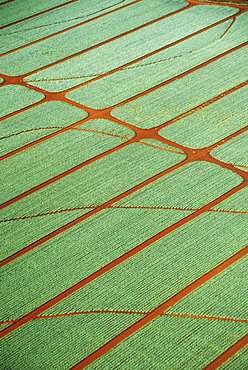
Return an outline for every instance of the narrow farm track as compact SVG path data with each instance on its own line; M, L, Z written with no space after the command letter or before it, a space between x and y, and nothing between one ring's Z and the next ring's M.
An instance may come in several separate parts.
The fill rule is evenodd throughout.
M80 312L64 314L59 315L43 316L39 316L34 319L49 319L56 318L73 316L77 315L92 314L96 313L98 314L102 313L123 314L146 315L150 314L148 313L150 312L141 312L123 311L117 310L119 311L103 310L95 310L97 311L92 311ZM185 315L171 314L166 314L164 312L161 316L174 317L193 318L198 319L217 320L224 321L239 322L243 322L247 324L248 320L237 319L225 318L216 317L198 316L189 315L183 314ZM1 322L0 325L11 324L16 321L8 321L6 322Z
M102 0L101 5L95 0L53 0L35 4L29 0L9 0L0 3L3 16L0 27L0 106L2 186L0 211L2 292L0 330L3 352L3 369L111 369L184 369L208 370L244 367L246 362L244 348L247 343L245 307L245 294L247 242L247 204L248 164L246 160L247 124L247 69L244 62L247 52L247 7L245 1L147 0Z
M7 222L22 220L30 218L41 217L43 216L57 214L57 213L70 212L77 210L86 209L93 209L98 208L93 206L91 207L80 207L72 209L68 209L51 212L48 213L22 217L18 218L3 220L0 221L0 223ZM170 210L189 211L197 211L197 209L183 208L160 207L133 207L115 206L111 206L108 208L113 208L134 209L159 209ZM248 211L240 211L218 210L210 209L209 212L221 212L228 213L247 214L248 212Z

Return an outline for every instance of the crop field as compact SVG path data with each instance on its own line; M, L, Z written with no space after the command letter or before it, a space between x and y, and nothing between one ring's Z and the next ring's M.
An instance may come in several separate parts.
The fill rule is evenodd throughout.
M246 370L248 362L247 308L248 172L248 66L248 0L201 0L0 0L0 128L1 183L0 187L1 269L1 303L0 307L1 369L6 370L113 370Z

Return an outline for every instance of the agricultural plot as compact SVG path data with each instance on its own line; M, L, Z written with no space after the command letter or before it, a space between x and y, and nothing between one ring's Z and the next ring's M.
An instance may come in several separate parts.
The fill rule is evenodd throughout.
M247 342L246 290L247 272L247 168L247 65L248 5L247 1L143 0L48 0L36 3L30 0L0 1L0 144L2 182L0 190L1 264L1 283L0 332L2 347L1 369L14 369L83 369L186 369L190 370L245 369L248 360L245 346Z

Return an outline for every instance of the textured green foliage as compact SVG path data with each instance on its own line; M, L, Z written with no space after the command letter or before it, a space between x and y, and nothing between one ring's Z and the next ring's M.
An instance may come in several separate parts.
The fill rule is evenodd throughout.
M185 146L198 149L204 147L210 146L241 129L246 127L248 119L247 97L248 91L248 85L236 91L182 119L160 130L160 134L168 139ZM237 163L243 164L243 161L239 157ZM225 144L218 150L222 151Z
M18 3L13 4L12 2L9 3L5 5L1 9L1 25L5 25L36 14L40 12L51 8L57 6L61 4L65 4L69 0L44 0L41 2L37 2L34 4L32 0L18 0Z
M160 231L187 216L190 212L170 210L140 210L134 209L128 210L118 209L104 211L84 221L83 225L80 224L58 236L2 268L3 283L2 287L4 294L1 310L1 317L5 319L10 313L13 318L17 318L38 306L89 275L151 237Z
M131 188L143 181L182 161L185 157L180 154L172 153L137 143L130 145L94 162L56 182L24 198L2 210L2 219L6 219L33 215L71 208L93 206L98 206ZM118 140L121 141L121 139L106 136L106 141Z
M2 340L2 354L4 358L8 358L8 367L2 366L3 370L11 367L12 370L23 369L69 369L84 357L93 352L106 342L113 338L120 332L124 330L140 318L133 315L107 314L93 314L43 320L36 320L22 327ZM25 351L22 350L25 346Z
M248 212L248 187L245 187L238 192L233 195L225 200L221 202L212 209L216 210L223 210L241 212Z
M57 131L59 129L70 125L87 117L87 113L81 109L59 101L49 101L20 113L4 120L1 124L1 149L0 154L3 155L11 151L28 144L33 141Z
M247 288L244 283L248 278L247 267L247 258L245 257L240 260L210 280L204 284L166 311L169 314L182 314L200 316L205 316L225 318L241 320L247 320L246 308L247 302L246 294Z
M107 40L163 16L168 13L186 6L185 2L181 0L177 0L170 6L171 1L167 0L168 4L161 6L165 0L146 0L121 10L117 14L113 13L89 23L80 26L65 33L60 34L50 39L41 41L37 44L32 45L8 55L1 57L0 66L3 73L10 75L17 75L31 72L39 68L50 64L61 59ZM23 58L25 58L25 63L22 63ZM95 30L101 30L101 33ZM80 38L80 42L76 41Z
M246 246L248 233L243 232L246 222L244 215L235 215L236 223L229 214L209 213L198 217L170 233L98 278L46 311L48 315L54 314L103 309L131 311L150 311L170 298L191 283ZM100 258L105 258L106 249ZM107 244L109 248L113 244Z
M165 21L158 21L156 23L131 33L111 42L94 49L68 60L31 75L24 80L29 81L33 84L49 91L61 91L85 82L92 79L97 76L133 60L164 45L165 39L169 40L166 35L165 26ZM144 18L144 12L148 11L147 17L157 14L158 18L183 7L187 4L180 0L179 1L143 0L142 5L138 3L131 6L131 7L118 12L118 18L122 23L125 18L125 25L133 24L132 28L136 28L140 21L140 12L142 8L142 18ZM116 22L116 15L108 15L109 23ZM112 28L111 32L115 31L120 28L120 24L114 24ZM103 22L99 19L98 27L103 28ZM83 93L88 102L87 94L89 94L88 90L86 95ZM118 87L119 83L115 87L115 94ZM131 43L136 46L130 48ZM98 96L101 91L98 87ZM85 28L90 27L90 25L86 25ZM169 29L166 26L167 34ZM134 25L134 20L138 23ZM145 19L149 22L149 18ZM156 41L153 37L156 36Z
M103 135L100 131L99 133L74 129L63 133L38 144L7 159L3 162L2 166L8 186L7 189L4 183L1 192L1 202L5 201L29 189L74 167L79 164L108 150L124 142L124 139L117 137ZM94 123L91 127L94 129Z
M91 370L104 369L122 369L126 370L133 369L179 369L181 368L189 370L196 369L202 369L227 349L245 334L246 329L244 324L240 324L238 331L235 324L230 322L223 324L219 322L208 320L198 320L186 318L160 317L155 320L144 327L86 368Z
M235 186L239 184L243 179L231 172L209 163L200 161L185 165L153 183L139 190L133 194L118 202L117 205L134 206L167 207L189 209L196 209L201 207L208 203ZM222 181L218 180L222 177Z
M60 0L43 1L19 0L4 2L0 0L1 22L8 25L0 30L0 48L4 54L0 59L0 91L1 117L10 116L0 119L2 154L8 154L2 163L1 201L12 200L1 211L1 258L5 259L1 277L1 331L20 318L46 303L46 312L10 332L2 341L2 369L18 370L69 369L149 313L172 298L179 300L164 313L134 333L87 368L92 369L189 369L202 369L240 339L245 334L245 291L246 271L243 257L182 299L182 290L206 274L206 279L219 270L219 266L247 246L247 207L245 201L247 190L242 188L247 164L244 159L246 135L241 135L247 119L245 100L247 93L244 82L247 78L246 64L248 12L242 12L236 7L205 4L191 5L183 0L78 0L73 2ZM241 350L221 368L244 370L245 353ZM209 153L204 147L214 145L216 149ZM22 193L32 189L33 194Z
M8 30L4 29L0 31L0 35L4 37L5 42L0 39L0 43L1 53L3 53L52 34L86 21L90 19L122 5L123 0L101 0L101 2L94 0L87 1L83 0L80 0L52 11L47 12L38 16L21 22L8 27ZM18 0L18 3L10 5L1 10L3 16L1 20L6 21L13 21L19 17L32 12L36 13L45 9L51 8L60 4L67 3L70 1L54 1L48 0L37 3L32 2L32 0L25 0L25 7L24 4L24 0ZM125 0L125 4L132 2L134 0ZM28 2L30 2L32 6L29 6ZM35 4L36 9L33 8Z
M243 370L247 366L248 360L248 351L247 346L245 347L239 351L232 357L227 361L220 366L219 369L220 370L234 370L232 369L239 370Z
M148 128L155 127L188 111L226 91L227 90L247 80L247 70L244 61L248 46L240 49L215 61L208 65L152 92L120 107L113 111L113 116L142 128ZM232 67L235 62L235 68ZM218 83L221 79L222 83Z
M247 6L247 1L238 1L238 2L236 1L232 1L224 0L224 4L229 4L227 5L232 4L242 6ZM223 1L221 0L201 0L200 2L205 3L212 2L210 3L222 4L223 6Z
M216 158L227 163L230 163L234 165L243 165L239 168L243 170L244 170L248 168L248 144L247 146L248 138L248 133L246 130L246 132L217 148L212 151L211 154Z
M134 137L134 132L123 125L117 124L111 121L104 119L93 119L88 121L77 127L77 129L101 132L104 133L114 136L115 136L126 139L130 139Z
M20 219L10 220L6 222L0 222L1 236L1 245L0 256L1 260L8 257L32 243L44 236L75 219L90 211L92 209L83 209L81 210L67 211L60 213L56 213L56 209L54 214L38 215L35 217Z
M1 110L0 117L4 117L4 116L30 105L39 101L43 99L44 95L35 91L32 91L23 86L10 84L10 85L2 86L0 90L0 102Z
M181 73L203 62L220 53L219 49L209 49L209 45L219 40L219 37L224 33L230 22L229 21L224 24L217 27L217 35L212 29L185 41L180 44L160 52L111 75L75 90L67 94L69 98L94 108L100 109L112 106L122 101ZM82 61L90 58L98 60L94 65L96 69L93 70L90 63L91 72L85 72L84 75L88 76L102 73L107 71L107 66L114 68L121 64L116 64L115 58L118 56L118 62L123 64L138 57L142 54L150 52L170 44L207 26L237 11L228 9L223 12L219 12L219 9L214 7L197 7L197 15L195 9L191 9L185 10L183 14L178 14L168 19L167 18L123 38L121 42L117 42L121 49L121 56L115 54L115 50L114 46L118 40L108 45L102 46L100 50L93 51L85 55L80 57ZM103 51L107 54L106 58L108 62L103 72L99 65L99 60L98 53ZM118 118L126 119L122 113L124 108L120 108L113 113ZM228 41L224 40L219 46L223 51L227 49ZM127 47L131 43L136 46L132 48ZM182 19L187 19L187 28ZM56 69L52 66L51 72ZM175 97L176 88L173 94ZM115 57L111 57L114 53ZM147 127L142 125L139 127Z

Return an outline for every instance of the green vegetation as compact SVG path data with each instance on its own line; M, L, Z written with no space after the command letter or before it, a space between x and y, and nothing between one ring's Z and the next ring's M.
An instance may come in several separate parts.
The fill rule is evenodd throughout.
M117 368L127 370L134 368L139 370L146 369L154 369L158 370L165 368L176 370L181 368L189 370L196 369L202 369L227 349L245 334L246 330L245 324L240 324L238 331L235 324L230 322L224 324L213 320L198 320L187 318L160 317L141 329L86 368L90 370L110 369Z
M246 103L248 91L248 85L201 109L186 117L160 130L160 134L168 139L185 146L197 149L210 146L243 128L247 126L248 112L246 107ZM222 152L226 145L225 144L211 153ZM243 161L240 157L237 163L243 164ZM242 138L239 137L239 143Z
M215 318L224 318L240 320L247 320L246 309L247 302L246 295L246 288L243 281L248 277L247 270L247 258L245 257L238 261L198 288L165 312L165 313L170 314L192 315L199 316L207 316Z
M49 101L39 105L6 119L1 122L1 134L2 144L0 152L1 156L11 151L28 144L33 141L57 131L60 127L62 128L81 120L87 117L87 113L81 109L59 101Z
M248 133L247 131L242 134L231 140L219 147L213 150L211 153L214 157L224 162L233 164L234 165L241 165L240 169L245 170L247 170L248 166L248 152L247 145ZM244 116L245 118L245 113Z
M43 99L44 95L35 91L31 91L31 90L25 87L18 85L11 84L9 85L5 85L0 88L0 100L1 110L0 117L4 117L4 116L35 103Z

